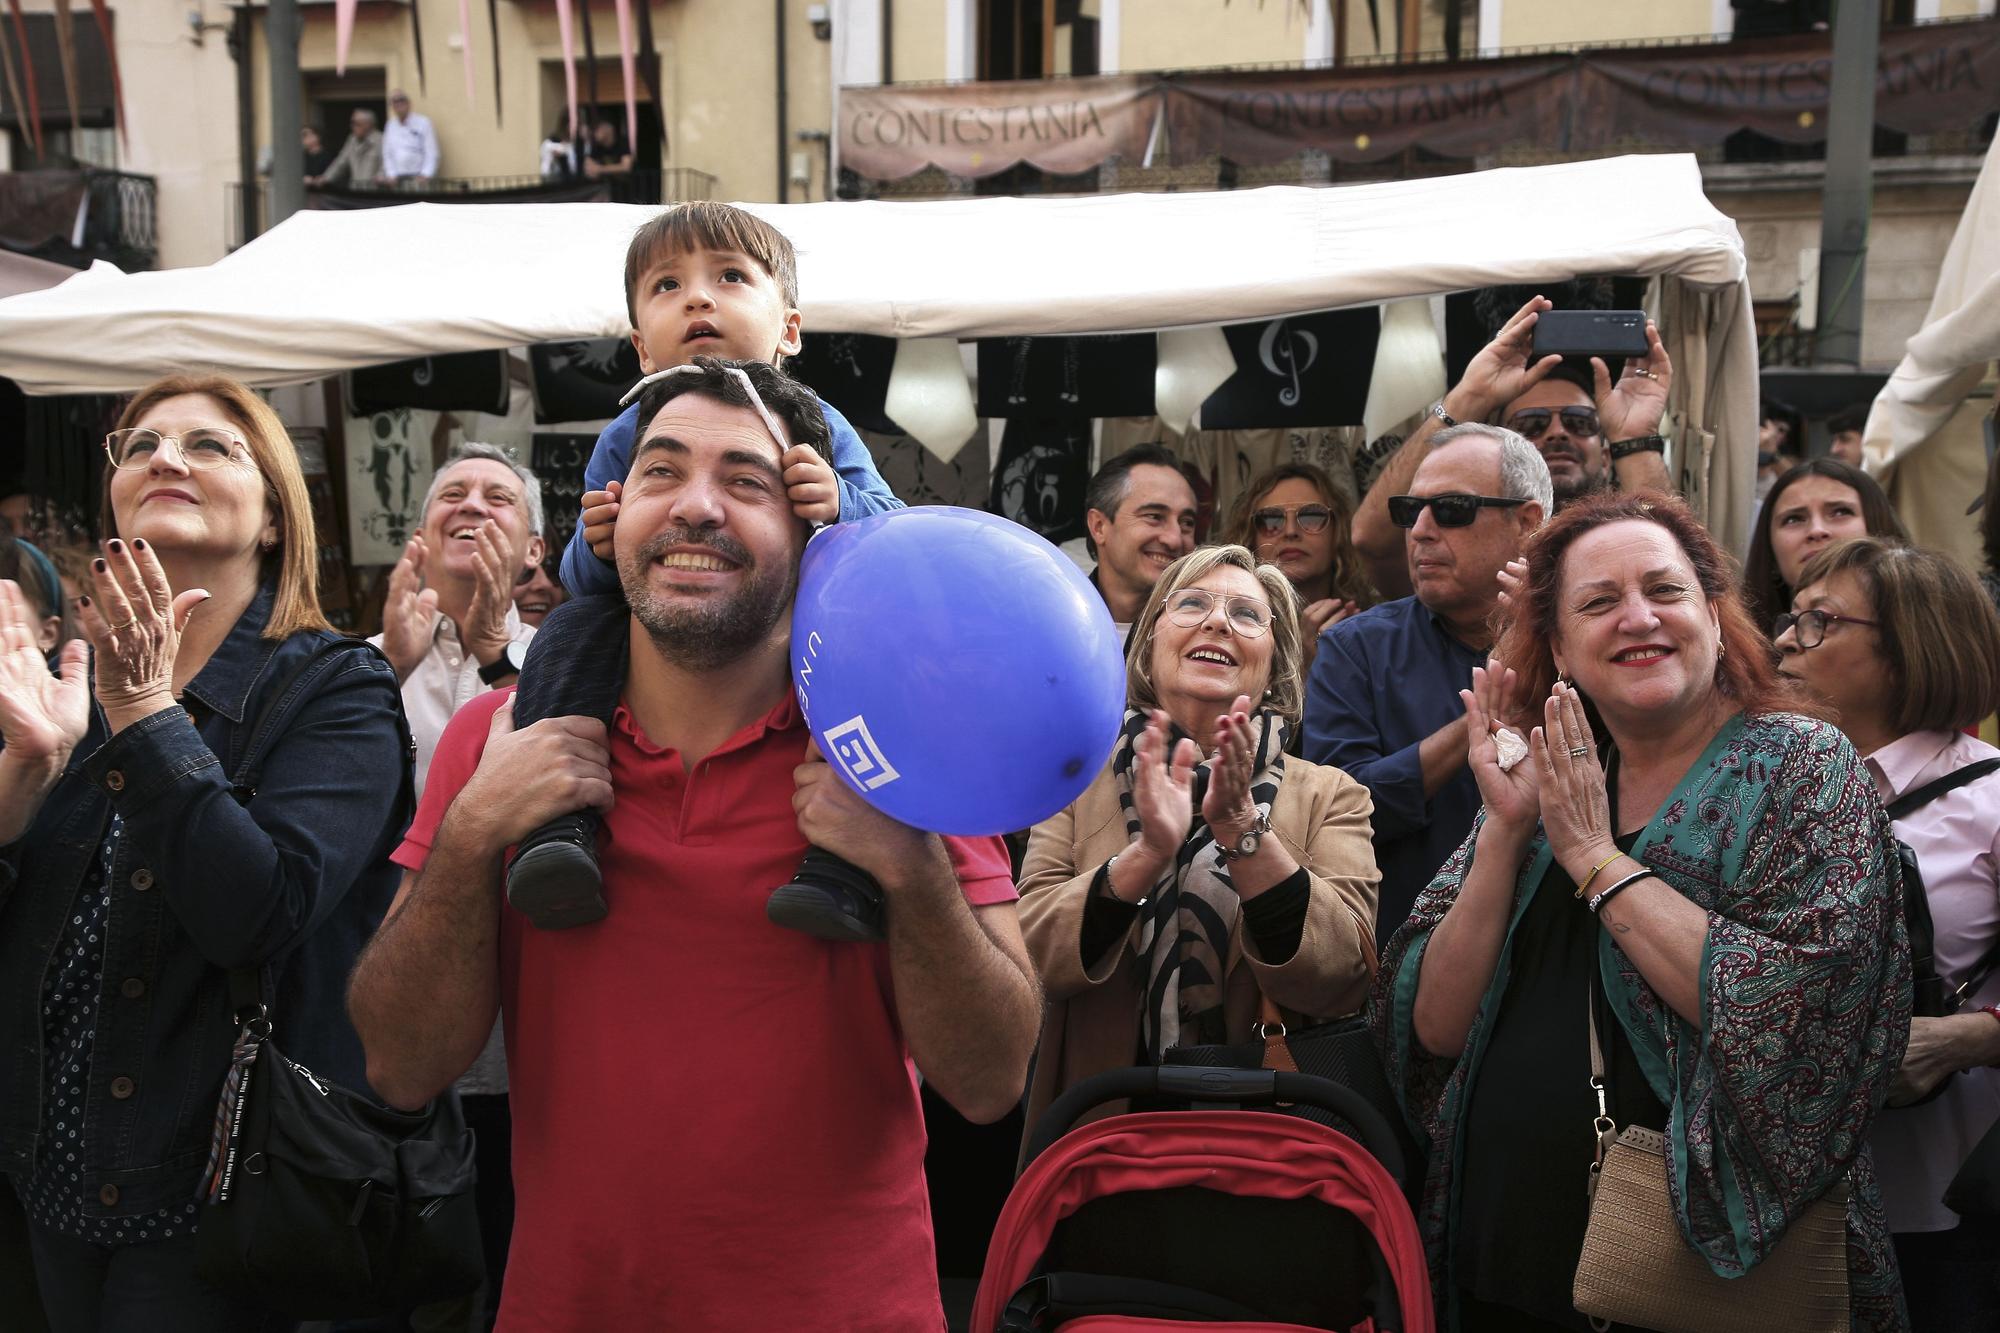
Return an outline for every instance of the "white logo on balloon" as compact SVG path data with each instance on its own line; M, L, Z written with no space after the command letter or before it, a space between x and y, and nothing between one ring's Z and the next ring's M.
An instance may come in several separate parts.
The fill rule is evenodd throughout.
M897 779L900 775L883 754L869 731L864 718L858 715L825 731L824 740L832 748L833 756L853 783L864 791L872 791Z

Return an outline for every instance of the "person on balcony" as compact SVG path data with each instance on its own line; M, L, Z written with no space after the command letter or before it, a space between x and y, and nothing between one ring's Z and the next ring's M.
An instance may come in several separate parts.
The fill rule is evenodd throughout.
M307 177L306 184L311 187L349 185L369 186L383 177L384 135L377 129L375 113L365 108L356 108L350 118L350 135L333 161L320 175Z
M424 188L437 173L439 161L439 142L430 118L413 111L407 93L399 89L390 93L390 120L383 132L382 173L388 181L402 188Z

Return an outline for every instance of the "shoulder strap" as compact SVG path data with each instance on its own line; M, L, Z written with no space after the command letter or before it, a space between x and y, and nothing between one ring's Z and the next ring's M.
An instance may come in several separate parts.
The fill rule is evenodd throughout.
M1976 994L2000 964L2000 940L1996 940L1966 974L1965 979L1952 991L1952 1007L1954 1011L1963 1006L1972 996Z
M1975 761L1902 796L1886 807L1886 813L1891 821L1899 820L1951 791L1996 771L2000 771L2000 757Z

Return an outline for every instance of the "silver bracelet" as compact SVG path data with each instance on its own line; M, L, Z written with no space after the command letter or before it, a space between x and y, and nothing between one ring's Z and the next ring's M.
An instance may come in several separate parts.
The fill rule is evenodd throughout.
M1110 856L1104 866L1104 892L1112 900L1131 907L1143 907L1150 898L1150 892L1134 902L1128 902L1117 895L1112 879L1113 868L1124 848Z
M1615 882L1587 900L1587 907L1594 915L1599 913L1601 909L1612 897L1639 880L1651 876L1654 872L1649 869L1642 869Z

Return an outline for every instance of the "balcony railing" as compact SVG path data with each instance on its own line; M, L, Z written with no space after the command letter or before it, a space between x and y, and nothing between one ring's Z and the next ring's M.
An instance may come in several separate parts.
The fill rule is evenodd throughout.
M532 175L449 178L433 178L421 185L368 185L308 190L307 208L381 207L418 202L448 203L603 202L654 204L711 198L718 180L713 174L690 168L672 168L660 171L636 171L597 178L559 181ZM231 251L245 243L244 185L233 182L226 186L225 241ZM255 230L263 230L270 215L270 182L261 179L254 186Z
M5 217L8 246L22 253L80 268L102 258L128 272L153 268L158 254L156 182L151 176L87 167L0 174L0 217Z

